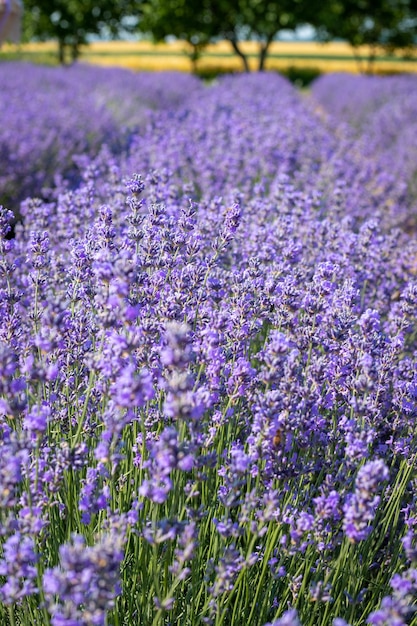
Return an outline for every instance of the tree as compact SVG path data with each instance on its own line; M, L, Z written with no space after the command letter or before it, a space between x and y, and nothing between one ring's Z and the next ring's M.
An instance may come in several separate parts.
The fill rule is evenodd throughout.
M210 14L207 7L207 2L195 0L146 0L141 7L140 29L151 34L155 41L161 41L170 35L187 42L191 49L190 57L195 71L196 64L204 48L216 34L213 28Z
M311 21L321 4L318 0L170 0L145 0L143 4L143 18L140 23L141 29L152 33L155 38L160 40L170 35L186 40L192 44L201 48L211 41L221 38L229 41L234 52L241 58L245 72L250 69L248 56L241 44L244 39L251 39L258 42L258 70L263 71L271 43L282 29L294 29L298 26Z
M371 72L378 48L385 48L389 53L399 49L408 50L414 45L416 32L417 1L412 0L335 0L328 3L324 9L319 13L317 23L319 35L326 40L336 37L346 40L352 47L354 55L358 62L359 70ZM368 49L367 68L363 66L361 57L358 48L365 45Z
M132 3L114 0L103 0L99 3L93 0L55 0L51 2L47 0L25 0L24 27L25 39L31 39L36 38L40 40L57 39L59 48L59 62L65 64L69 56L70 61L74 61L78 58L81 45L86 43L88 35L98 34L105 32L107 36L117 35L124 17L132 13Z
M311 22L316 13L317 7L322 4L316 0L239 0L235 2L224 0L212 0L210 4L212 9L212 18L216 24L216 29L221 37L229 41L236 54L241 58L245 71L249 71L249 64L248 57L241 44L243 40L254 40L258 42L257 67L258 71L262 71L265 67L265 62L271 45L281 30L294 30L300 26Z

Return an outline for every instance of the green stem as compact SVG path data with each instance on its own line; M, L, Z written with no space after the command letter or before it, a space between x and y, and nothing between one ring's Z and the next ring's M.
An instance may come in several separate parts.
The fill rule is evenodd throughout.
M16 624L14 612L14 608L13 606L9 606L8 609L9 618L10 622L10 626L16 626Z

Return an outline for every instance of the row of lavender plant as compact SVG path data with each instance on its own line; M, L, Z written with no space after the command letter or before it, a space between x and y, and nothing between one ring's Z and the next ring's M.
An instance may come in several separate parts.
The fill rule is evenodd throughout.
M39 196L48 197L48 187L62 184L64 177L70 185L77 176L77 168L73 157L78 154L95 155L102 144L107 144L113 152L119 152L129 141L128 131L141 126L150 110L161 108L175 108L191 91L201 89L202 85L194 78L185 74L165 73L159 77L152 74L139 74L120 69L101 69L80 65L75 65L65 69L10 62L0 64L0 114L2 121L0 132L0 202L17 211L20 201L29 196Z
M372 163L350 136L333 134L283 78L267 75L227 78L172 109L151 114L147 126L131 140L129 153L115 157L107 148L95 159L78 159L85 180L77 190L55 189L53 202L31 199L22 205L23 222L12 241L7 238L11 214L2 210L0 350L1 400L0 502L2 554L0 561L0 624L69 626L153 624L236 626L240 624L325 626L413 624L417 577L415 476L417 245L407 233L390 229L400 191L393 185L380 190L385 173L377 157ZM350 161L343 158L348 146L356 151Z
M345 131L354 136L366 160L374 161L378 160L387 180L393 186L402 187L400 206L396 204L397 221L403 228L415 232L417 225L416 219L417 199L417 81L413 75L402 75L389 77L367 76L352 76L341 74L335 74L320 77L313 85L312 92L314 99L331 119L330 123L341 132Z

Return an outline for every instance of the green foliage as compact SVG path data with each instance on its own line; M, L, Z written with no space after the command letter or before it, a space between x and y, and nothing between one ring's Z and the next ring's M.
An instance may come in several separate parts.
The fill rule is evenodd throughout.
M415 43L417 8L417 3L413 0L353 0L335 0L325 5L319 13L317 23L319 35L326 40L338 37L348 41L353 48L358 62L360 71L371 71L377 47L384 47L389 53L401 48L406 54ZM369 50L367 67L364 67L355 51L358 46L368 46Z
M215 81L219 76L229 75L233 73L230 69L222 67L218 67L204 68L200 69L198 65L194 72L194 74L204 81L208 83Z
M88 35L97 35L104 32L108 36L114 36L119 32L123 18L132 14L133 4L125 1L104 0L98 4L93 0L56 0L52 3L47 0L27 0L25 4L24 23L24 36L25 40L37 39L43 41L51 39L57 39L59 47L59 59L62 64L66 63L68 55L71 61L75 61L79 54L80 45L87 43Z
M298 87L303 88L308 86L321 75L321 71L316 68L303 68L291 66L284 70L280 70L280 74L284 75L289 80Z
M46 0L27 0L25 4L24 25L24 35L27 40L35 38L42 40L57 39L59 46L59 61L64 64L68 57L72 62L78 57L80 45L86 43L88 36L105 33L107 37L117 35L122 28L138 29L143 33L151 34L156 42L171 36L187 41L190 45L190 57L196 73L200 56L207 44L218 39L226 39L241 60L243 69L249 72L250 66L247 53L243 50L241 42L248 39L258 42L258 60L256 69L263 71L271 43L284 30L295 30L302 25L309 24L316 28L320 39L327 40L341 37L352 45L361 70L370 69L376 53L376 46L383 46L390 52L401 48L406 53L414 43L417 8L417 0L332 0L326 3L315 0L183 0L108 0L98 3L93 0L57 0L51 3ZM368 65L365 69L355 50L364 44L369 47Z
M143 17L139 23L142 31L151 33L156 40L164 40L168 35L187 40L193 46L192 59L196 65L201 52L208 43L219 38L228 40L234 51L240 58L245 72L250 69L247 53L242 49L241 41L247 39L259 42L257 70L263 70L271 43L282 30L294 30L302 25L309 24L316 28L320 37L325 40L341 38L349 42L355 50L358 46L369 45L369 65L374 59L377 46L382 46L391 52L400 48L406 51L414 42L417 7L415 0L333 0L327 4L316 0L238 0L234 2L227 0L143 0Z
M204 3L185 0L150 0L143 3L140 27L143 32L150 32L155 41L159 41L170 35L186 41L190 44L191 48L190 56L196 70L196 64L204 48L216 33L213 29L209 14Z
M170 35L186 40L194 46L197 54L211 41L219 38L228 40L234 51L241 59L245 71L250 71L248 57L240 45L242 40L250 39L258 42L258 69L263 70L270 45L281 30L286 29L293 30L302 24L310 22L318 9L318 0L273 0L262 1L256 0L240 0L233 2L226 0L191 0L146 0L143 4L143 18L140 23L141 29L152 33L156 40L160 40Z

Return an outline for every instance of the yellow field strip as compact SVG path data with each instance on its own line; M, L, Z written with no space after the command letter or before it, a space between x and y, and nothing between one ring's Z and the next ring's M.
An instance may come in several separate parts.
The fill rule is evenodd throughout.
M106 66L116 66L145 71L172 70L191 71L192 67L187 53L188 49L186 42L181 41L155 44L148 41L108 41L104 42L95 42L82 48L81 61ZM358 72L358 67L349 45L343 42L322 43L316 42L273 42L265 68L270 69L284 70L292 67L317 69L322 72L345 71ZM206 48L198 64L199 70L241 70L241 61L232 51L229 41L221 41ZM377 54L378 59L375 63L375 70L385 72L417 71L417 51L413 60L403 60L398 56L387 56L386 51L380 50ZM40 54L55 54L57 46L55 42L30 43L19 46L9 44L2 47L0 52L13 53L21 52L25 57ZM257 51L257 42L244 42L244 52L255 55ZM358 54L366 58L368 54L367 48L358 48ZM252 56L249 60L252 69L256 69L256 59Z

